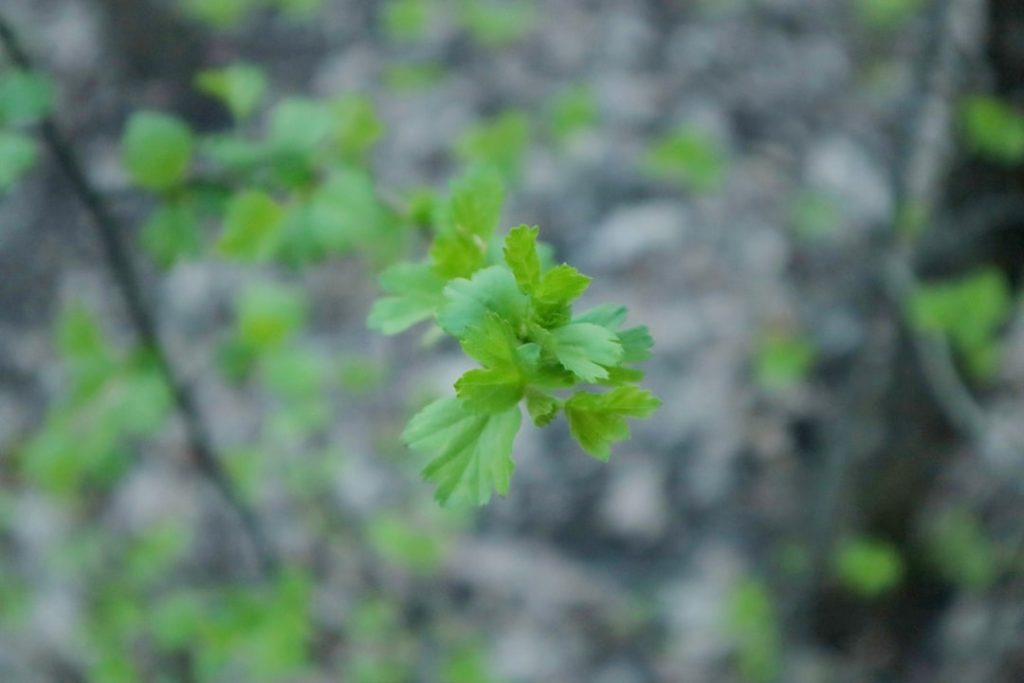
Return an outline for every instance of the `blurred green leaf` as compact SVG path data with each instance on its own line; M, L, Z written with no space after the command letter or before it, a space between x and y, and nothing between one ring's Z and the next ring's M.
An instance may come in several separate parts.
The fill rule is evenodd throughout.
M239 25L246 15L256 4L255 0L182 0L184 9L186 13L198 20L218 28L228 28Z
M456 146L457 157L468 163L490 165L501 171L508 181L519 177L524 155L530 141L530 126L528 117L520 111L507 111L467 130L459 139Z
M997 335L1000 328L1009 317L1013 304L1008 285L1000 272L994 269L986 268L951 281L923 285L909 302L909 311L912 322L922 330L947 335L956 349L963 357L972 373L983 379L991 376L998 367L1000 352Z
M273 253L279 242L284 209L271 197L260 190L243 190L231 198L225 212L224 225L218 244L218 251L222 254L243 260L256 261L265 259Z
M840 226L842 218L836 202L829 196L823 193L806 190L799 193L792 202L790 209L790 219L794 230L800 238L808 240L816 240L828 237L836 232Z
M411 63L405 64L398 63L387 65L383 71L382 80L392 90L424 90L439 84L445 77L446 73L443 66L435 63Z
M712 192L721 188L726 178L728 167L728 161L726 152L715 138L692 126L683 126L652 144L645 158L644 164L648 172L657 178L679 183L697 192Z
M896 547L885 541L864 537L857 537L843 542L838 548L834 562L835 572L842 583L850 590L864 598L875 598L894 589L903 580L904 568L903 561Z
M224 68L202 71L196 78L196 85L198 89L215 97L225 104L236 120L244 120L254 113L261 103L267 88L266 76L260 68L247 64L239 63Z
M776 678L781 667L782 642L775 600L767 587L761 581L749 578L740 582L731 592L726 609L725 630L735 644L738 669L745 679L757 683L768 683Z
M167 269L181 259L198 255L202 248L199 220L192 205L186 201L174 201L159 206L147 219L142 229L141 240L142 246L158 266Z
M548 113L549 125L556 139L564 141L585 130L592 127L597 123L599 116L598 104L592 91L584 85L576 85L565 89L556 95L550 102L548 106Z
M414 572L422 574L430 574L436 570L444 558L445 548L441 539L410 522L403 516L395 514L384 514L371 520L368 531L370 540L377 553L390 562Z
M345 161L356 164L363 164L366 160L366 156L384 132L384 125L377 115L375 108L371 100L363 96L352 95L336 100L332 105L334 121L333 136L341 157Z
M263 352L278 346L297 331L306 322L308 303L304 294L301 290L279 285L265 283L252 286L243 292L238 302L238 319L237 326L239 339L253 348Z
M18 69L0 71L0 125L26 125L35 123L50 113L55 100L52 82L44 74Z
M998 577L999 565L996 549L977 517L965 508L953 508L937 517L930 526L926 535L929 559L945 578L971 591L980 592L990 587Z
M962 106L961 117L968 144L979 155L996 162L1009 165L1015 165L1024 162L1024 114L1007 103L993 97L978 95L966 98Z
M799 383L807 377L816 359L816 351L807 338L791 333L776 331L764 335L759 342L754 361L754 372L756 380L761 387L768 390L782 389Z
M182 121L168 114L143 111L133 114L128 123L122 141L122 160L126 170L134 182L146 189L154 191L168 190L183 182L191 160L194 143L191 131Z
M888 29L898 27L911 18L922 11L926 4L926 0L857 0L856 9L860 20L869 26L881 29Z
M421 39L429 25L436 7L431 0L389 0L384 7L382 18L385 31L390 39L398 41L411 42Z
M30 137L16 132L0 130L0 194L9 191L19 179L36 165L38 157L35 141Z
M534 26L537 16L536 8L532 0L522 0L513 3L494 0L458 0L459 20L475 41L486 47L494 48L506 46L523 38Z

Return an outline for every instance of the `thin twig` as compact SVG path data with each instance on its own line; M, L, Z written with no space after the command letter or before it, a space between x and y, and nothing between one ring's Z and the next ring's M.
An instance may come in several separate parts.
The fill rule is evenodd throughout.
M166 348L160 339L155 319L142 295L141 279L121 237L123 230L104 199L94 187L85 173L73 146L61 131L52 117L46 117L38 124L42 139L92 220L106 260L117 288L125 304L129 318L142 345L150 350L170 390L186 431L197 469L214 487L238 516L249 537L262 573L272 574L278 566L276 555L263 532L255 514L245 503L229 479L216 454L211 437L191 391L181 378ZM34 63L22 46L11 24L0 14L0 42L15 65L27 70L34 70Z

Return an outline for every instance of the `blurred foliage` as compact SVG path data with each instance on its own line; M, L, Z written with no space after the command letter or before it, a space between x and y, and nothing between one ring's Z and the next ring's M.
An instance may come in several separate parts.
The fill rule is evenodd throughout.
M949 581L970 591L979 592L988 589L996 580L999 570L999 560L995 546L989 538L979 520L968 508L952 508L939 515L929 526L926 537L929 558L938 571Z
M457 143L456 154L463 161L470 164L487 164L500 170L507 181L515 183L521 174L523 160L530 141L531 128L529 119L525 113L518 111L506 111L465 131Z
M42 427L25 445L20 454L21 467L26 478L45 491L67 497L112 486L129 464L129 440L155 433L163 424L170 410L170 396L162 376L150 355L141 351L123 352L112 347L103 335L95 318L83 308L75 307L65 311L58 325L57 348L66 376L66 387L50 409Z
M897 28L913 17L921 13L927 5L928 0L855 0L856 11L859 18L865 25L878 29L892 29Z
M484 47L495 48L506 46L522 39L534 25L538 12L532 0L521 0L513 3L501 0L457 0L457 16L467 33L477 42Z
M817 356L816 350L807 337L795 333L782 330L771 330L761 336L755 354L753 366L756 381L763 388L769 390L783 389L800 383L807 377L812 368Z
M230 111L236 120L243 121L253 114L262 103L267 89L267 80L262 70L252 65L238 63L225 68L203 71L197 75L195 82L198 89L220 100Z
M822 240L835 234L841 225L842 217L838 206L834 199L825 193L808 190L804 190L796 195L790 206L790 221L795 234L802 239L810 241Z
M714 137L693 126L684 125L653 143L648 150L643 162L646 171L654 177L679 184L686 188L696 192L712 192L721 188L725 181L728 169L728 162L725 150Z
M55 100L54 89L50 80L42 74L4 66L0 62L0 199L26 173L36 165L39 155L36 141L27 129L40 121L51 112Z
M767 586L756 578L746 578L739 582L733 589L728 599L726 613L725 631L734 644L737 668L744 679L753 683L768 683L776 679L781 668L782 644L778 615L774 597Z
M1016 165L1024 162L1024 113L1009 104L994 97L977 95L968 98L963 102L961 110L961 120L968 145L977 154L993 162L1009 165Z
M223 29L235 28L242 24L253 12L263 9L272 9L280 12L286 18L297 21L307 21L315 18L322 7L324 0L179 0L182 10L187 16L216 28Z
M447 75L443 66L433 63L396 63L388 66L382 75L383 82L390 88L397 91L414 91L428 89L441 83Z
M584 131L595 127L599 121L599 108L593 92L588 88L582 85L576 85L566 88L552 97L547 106L548 127L556 139L563 142Z
M837 577L846 588L861 597L869 599L876 598L897 587L904 575L904 565L897 548L890 543L877 539L866 537L855 537L842 541L836 550L834 561L834 570Z
M949 281L923 285L910 301L910 318L919 329L947 336L974 376L983 379L990 378L998 368L1000 360L999 330L1007 320L1012 310L1013 302L1004 276L996 269L983 269Z

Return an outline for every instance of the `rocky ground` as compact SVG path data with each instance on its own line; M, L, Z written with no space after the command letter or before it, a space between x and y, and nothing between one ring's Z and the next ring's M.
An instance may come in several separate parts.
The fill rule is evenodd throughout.
M416 47L396 46L381 37L378 2L329 0L321 21L300 27L263 15L241 32L214 32L129 0L6 0L26 43L60 81L59 119L83 154L89 172L130 225L143 214L145 202L125 191L116 146L126 113L144 107L175 110L201 130L224 125L220 113L187 86L196 68L242 56L268 69L275 95L365 91L377 104L388 129L373 162L382 182L396 187L442 183L454 167L448 152L464 128L507 106L540 113L548 97L571 83L595 92L601 123L562 147L535 137L504 222L538 224L561 257L595 278L588 302L623 301L658 341L647 384L665 403L605 465L581 454L563 427L520 435L512 493L483 509L456 541L438 576L423 580L380 569L385 594L443 620L449 612L484 640L498 680L616 683L737 681L737 633L727 625L738 583L755 577L775 594L782 681L1018 681L1024 674L1019 599L1013 576L981 593L962 592L928 574L917 537L930 517L959 504L981 511L998 543L1019 535L1024 467L1012 433L1024 410L1024 317L1006 330L1008 357L981 401L1006 426L981 445L956 429L936 401L886 286L886 266L898 249L892 227L909 192L901 172L926 184L923 196L937 205L935 234L948 233L994 187L1019 191L1019 179L987 175L952 149L949 98L971 89L1014 88L991 38L1012 23L989 26L981 2L954 2L953 32L936 48L942 24L924 10L898 26L872 29L859 20L853 3L782 0L538 0L540 20L521 42L496 50L480 49L449 25L438 25ZM87 221L56 168L47 164L0 204L0 456L5 460L37 425L62 380L50 344L52 318L70 301L83 300L99 310L116 340L132 339ZM345 465L330 484L330 505L353 527L412 496L429 495L382 446L419 395L447 391L464 364L456 347L421 349L412 337L384 341L364 329L375 286L365 266L344 260L302 276L315 301L309 344L329 354L368 357L388 371L385 385L366 396L339 396L325 441L344 453ZM146 277L164 336L196 392L220 445L245 443L274 412L259 391L226 387L215 370L216 350L240 286L281 274L237 270L202 260ZM154 517L181 516L197 529L193 566L231 567L247 554L230 516L191 471L176 428L153 442L95 520L113 531L138 528ZM75 626L88 588L42 568L31 580L35 606L24 629L0 635L0 680L35 681L47 662L81 657ZM268 481L259 510L275 545L299 562L325 552L316 594L322 610L338 621L364 588L349 535L325 540ZM828 544L853 532L881 536L898 545L907 562L907 586L882 602L859 603L826 575ZM648 177L641 162L651 140L684 122L719 142L728 160L727 179L714 193L697 193ZM46 497L11 484L13 534L1 562L31 571L76 521ZM818 351L811 374L793 387L770 391L757 382L755 359L766 334L804 334ZM1020 236L998 244L965 241L917 264L929 273L958 272L972 263L1006 260L1020 277ZM430 89L394 91L381 83L386 64L440 59L449 75ZM800 236L793 207L808 192L832 198L835 229L812 241ZM932 171L905 171L918 133L909 122L939 120ZM947 91L933 93L934 51L952 45ZM808 570L790 573L780 550L795 544L808 548Z

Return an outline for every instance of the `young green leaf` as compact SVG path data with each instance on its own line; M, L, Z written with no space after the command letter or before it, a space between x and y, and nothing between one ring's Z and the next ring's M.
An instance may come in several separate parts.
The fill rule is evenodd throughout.
M384 271L380 276L379 281L382 289L393 296L383 298L375 302L368 319L368 326L386 335L397 334L422 321L432 317L445 300L442 294L444 282L427 264L399 263Z
M650 358L654 342L649 330L646 326L639 326L618 332L618 337L623 349L622 361L629 364L642 362Z
M530 391L526 396L527 411L537 427L545 427L553 421L561 408L561 403L555 398L548 394L535 391Z
M606 460L610 457L612 444L627 439L631 433L625 417L646 418L660 406L660 401L646 390L628 386L614 389L605 394L577 393L566 402L565 410L571 433L584 450L596 458Z
M589 323L572 323L552 331L546 341L550 352L563 366L585 382L594 382L608 377L607 366L615 366L622 360L623 350L616 334L606 328Z
M455 384L457 396L462 400L466 410L475 413L497 413L505 411L517 405L523 394L522 378L514 366L499 366L499 367L476 369L466 372Z
M539 282L541 274L541 265L537 250L537 239L539 232L539 228L522 225L512 230L506 238L503 251L505 260L512 272L521 290L527 293L532 292Z
M519 343L514 331L506 320L493 313L487 313L481 323L468 328L460 340L463 349L467 355L488 367L503 366L519 366L519 357L517 351Z
M193 137L189 128L177 118L166 114L142 111L133 115L129 121L122 142L122 158L126 171L139 186L152 191L161 191L175 187L183 181L192 156L193 146Z
M476 272L471 279L455 279L444 288L444 296L447 302L438 315L438 324L448 333L460 339L468 329L483 324L488 312L492 312L505 319L515 327L523 321L528 307L528 298L518 290L513 274L504 266L493 266Z
M442 505L483 505L489 501L493 490L502 496L507 493L515 465L511 457L513 442L521 424L521 413L517 406L501 413L481 415L468 411L461 400L454 398L443 398L429 405L412 418L403 435L403 440L414 450L429 453L435 456L423 471L423 477L437 485L436 498Z

